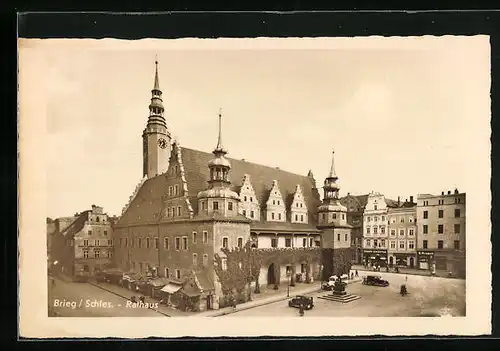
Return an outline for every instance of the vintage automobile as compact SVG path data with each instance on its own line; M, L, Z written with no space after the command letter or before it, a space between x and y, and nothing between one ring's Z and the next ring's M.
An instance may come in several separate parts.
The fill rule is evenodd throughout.
M333 290L333 288L335 284L335 282L339 279L337 275L330 276L328 282L323 282L322 285L322 289L325 290ZM341 277L342 280L346 280L350 278L348 276L347 274L343 274Z
M381 276L370 275L368 276L363 277L363 281L362 284L367 285L378 286L385 287L389 286L389 282L388 281L381 278Z
M305 308L303 309L309 310L313 308L314 306L313 301L313 297L309 297L301 295L298 295L294 297L288 302L289 307L294 307L299 308L301 304Z

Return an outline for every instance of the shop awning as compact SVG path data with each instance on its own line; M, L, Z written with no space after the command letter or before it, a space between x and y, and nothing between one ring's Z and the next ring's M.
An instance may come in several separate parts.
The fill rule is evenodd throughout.
M180 285L170 283L167 284L160 290L167 293L171 293L171 294L176 292L180 290L183 287Z

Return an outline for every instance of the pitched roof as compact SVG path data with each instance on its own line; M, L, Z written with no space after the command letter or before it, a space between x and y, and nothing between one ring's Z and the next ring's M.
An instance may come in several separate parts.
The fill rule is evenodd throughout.
M312 224L299 223L283 222L256 221L251 223L251 230L269 230L284 231L288 231L292 232L296 231L319 232L319 230Z
M361 195L350 195L350 194L346 196L339 199L342 205L347 206L348 204L348 199L354 199L358 205L360 209L362 209L366 206L369 194Z
M310 223L316 223L317 219L316 210L320 203L319 193L309 177L295 174L283 170L236 159L227 158L231 163L230 178L233 192L241 186L244 175L249 173L251 182L262 210L271 190L273 180L278 180L279 187L288 209L291 205L291 201L297 185L301 186L309 214ZM118 225L123 225L135 223L155 222L159 220L162 207L162 197L165 193L166 185L166 175L159 175L144 182L137 194L119 220ZM213 158L213 154L192 149L181 147L182 161L188 188L188 197L195 213L197 213L197 194L208 187L209 171L208 162Z
M60 233L67 238L73 238L75 234L76 234L82 230L84 226L87 219L87 213L90 211L85 211L81 213L80 213L72 223L65 229Z

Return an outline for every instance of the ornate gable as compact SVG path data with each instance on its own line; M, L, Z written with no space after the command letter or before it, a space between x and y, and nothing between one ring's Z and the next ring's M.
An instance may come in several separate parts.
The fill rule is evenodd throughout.
M240 197L239 210L238 212L244 216L252 220L259 221L260 219L260 205L254 189L251 182L251 178L249 174L245 174L242 181L242 185L240 189L239 195Z
M266 203L266 221L285 222L286 220L286 206L282 194L280 190L278 180L273 180L272 186L269 195L269 197Z
M299 184L297 184L290 210L291 212L291 223L308 223L308 215L307 217L308 212L303 193L301 188Z

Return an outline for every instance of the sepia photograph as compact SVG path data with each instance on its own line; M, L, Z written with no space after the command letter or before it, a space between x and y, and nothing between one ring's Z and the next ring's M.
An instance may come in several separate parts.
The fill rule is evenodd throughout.
M490 50L488 36L202 39L159 40L19 39L19 136L20 212L19 257L20 331L39 337L113 336L118 337L240 335L376 335L475 334L489 332L491 303L490 184Z

